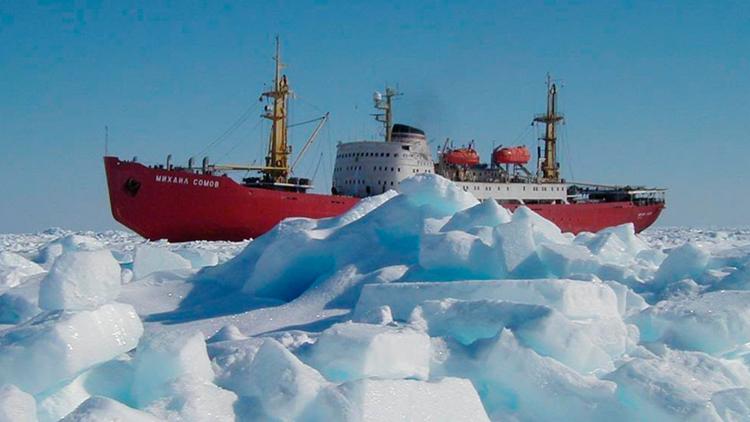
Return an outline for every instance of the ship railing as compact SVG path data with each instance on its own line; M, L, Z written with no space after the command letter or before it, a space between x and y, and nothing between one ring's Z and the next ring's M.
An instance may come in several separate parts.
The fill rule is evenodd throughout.
M640 189L638 190L633 190L628 192L631 197L631 199L634 203L646 205L655 204L665 203L666 199L666 189Z

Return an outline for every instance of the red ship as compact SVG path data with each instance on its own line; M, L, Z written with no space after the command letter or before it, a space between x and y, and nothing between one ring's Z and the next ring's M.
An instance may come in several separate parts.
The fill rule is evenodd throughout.
M610 226L633 222L637 233L652 225L664 208L663 190L653 189L609 187L565 183L559 176L555 155L554 125L562 118L554 112L555 88L551 86L547 114L534 120L547 124L545 159L539 163L539 175L533 176L523 165L523 158L516 157L522 150L513 150L514 156L507 160L497 160L490 168L478 163L478 155L465 156L467 151L460 151L462 160L452 160L458 155L444 148L441 160L433 164L423 131L408 126L391 124L391 98L395 93L387 89L385 101L378 94L375 105L386 112L377 119L385 124L386 141L339 143L331 195L308 193L312 186L308 179L293 176L293 169L299 158L290 166L288 160L291 152L287 142L287 104L290 91L287 78L280 73L281 65L277 40L275 60L276 68L273 89L262 94L270 103L263 116L273 122L265 166L225 165L210 164L205 158L200 166L194 166L191 159L186 167L175 166L167 159L166 164L150 166L109 156L104 158L112 213L116 220L144 237L152 240L166 239L172 242L199 240L221 240L236 241L261 236L287 217L323 218L340 215L356 204L362 197L376 194L391 188L397 189L400 181L416 173L437 173L452 180L482 200L495 200L512 210L523 204L552 221L565 232L597 231ZM239 182L228 176L227 171L258 171L259 176L245 178ZM307 149L328 116L324 116L301 152Z

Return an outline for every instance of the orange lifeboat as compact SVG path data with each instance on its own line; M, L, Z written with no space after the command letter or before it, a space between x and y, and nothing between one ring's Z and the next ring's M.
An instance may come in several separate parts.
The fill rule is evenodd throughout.
M514 147L510 147L498 148L493 151L492 158L494 164L515 164L520 165L527 164L530 160L531 156L527 146L516 146Z
M480 158L477 152L471 146L467 148L463 148L448 150L443 153L443 159L446 163L455 165L472 166L478 165L480 162Z

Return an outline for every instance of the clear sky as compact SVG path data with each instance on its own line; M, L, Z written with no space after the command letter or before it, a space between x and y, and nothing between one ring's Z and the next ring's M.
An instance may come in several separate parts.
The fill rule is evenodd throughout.
M667 208L660 225L729 226L750 225L750 188L747 183L750 147L750 1L518 2L305 1L205 2L41 2L0 0L0 232L28 232L55 226L76 229L119 228L110 213L101 158L104 151L104 125L110 127L110 153L161 163L170 152L179 163L201 151L250 109L248 121L208 153L213 159L235 162L259 160L266 140L266 123L259 123L259 94L272 76L273 35L280 34L288 78L298 96L292 107L292 121L303 121L331 111L331 119L300 169L310 175L319 167L315 182L323 190L329 189L334 147L337 141L377 136L379 128L370 116L372 93L390 82L406 94L396 102L396 120L424 128L435 147L449 137L459 144L475 139L485 158L494 144L535 143L534 132L527 130L533 114L544 110L544 75L549 72L562 81L560 105L567 118L560 146L563 174L569 179L607 183L656 185L669 188ZM293 144L299 148L312 126L292 129Z

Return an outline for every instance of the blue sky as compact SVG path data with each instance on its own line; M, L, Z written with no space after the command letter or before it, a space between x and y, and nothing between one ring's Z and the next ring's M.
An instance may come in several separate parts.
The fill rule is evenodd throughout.
M307 120L330 110L332 117L300 169L309 175L318 167L316 185L328 189L335 142L378 135L378 125L370 118L372 92L390 82L406 94L397 101L396 120L424 128L435 147L449 137L459 144L474 139L486 157L494 144L536 143L527 127L534 113L544 110L544 77L548 71L563 82L560 105L567 118L560 147L564 177L583 181L656 185L669 188L667 210L660 225L729 226L750 225L750 191L746 167L750 157L750 3L744 2L371 2L22 2L0 1L0 232L28 232L55 226L77 229L117 228L109 209L102 164L104 125L110 127L110 153L161 163L170 152L178 162L198 153L249 109L254 115L228 139L208 152L212 158L235 162L259 159L266 139L266 123L259 123L258 95L272 76L273 36L281 35L288 76L297 96L292 107L292 121ZM293 129L292 142L299 147L312 126Z

